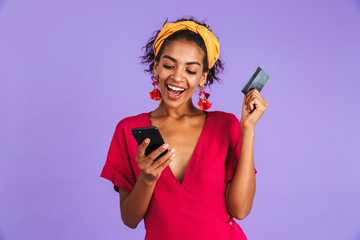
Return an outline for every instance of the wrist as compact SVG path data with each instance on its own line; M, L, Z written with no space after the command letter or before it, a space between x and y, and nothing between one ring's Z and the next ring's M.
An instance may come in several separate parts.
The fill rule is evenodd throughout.
M242 138L245 137L254 137L255 135L255 129L254 127L244 126L242 127L241 128L241 134Z
M243 129L244 128L255 128L256 122L254 122L248 119L245 119L241 118L240 123Z
M156 179L151 176L150 176L143 171L141 171L137 180L138 182L143 183L141 184L147 187L152 188L156 185L157 179Z

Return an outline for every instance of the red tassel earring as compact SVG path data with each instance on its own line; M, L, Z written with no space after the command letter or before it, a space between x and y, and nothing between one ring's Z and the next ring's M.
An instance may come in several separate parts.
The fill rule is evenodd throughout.
M161 94L159 90L159 88L158 75L155 75L154 78L154 80L152 84L153 85L153 89L150 93L150 98L157 101L160 100L161 100Z
M213 103L211 103L207 100L210 96L210 94L205 92L204 90L204 86L202 84L200 87L199 99L198 106L199 104L199 109L204 111L205 110L209 110L207 109L211 108L212 104ZM204 98L201 98L201 97L204 93Z

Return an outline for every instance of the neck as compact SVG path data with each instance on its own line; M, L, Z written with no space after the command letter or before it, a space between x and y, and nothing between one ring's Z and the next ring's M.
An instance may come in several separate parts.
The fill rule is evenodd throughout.
M170 107L165 104L164 101L161 102L158 108L153 111L151 115L153 116L151 117L171 117L176 119L180 119L184 116L194 115L198 115L205 114L200 110L195 107L190 99L187 104L177 107Z

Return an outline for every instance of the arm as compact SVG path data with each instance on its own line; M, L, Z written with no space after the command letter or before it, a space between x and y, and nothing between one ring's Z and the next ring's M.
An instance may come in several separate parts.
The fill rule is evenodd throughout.
M234 217L238 219L243 219L250 213L252 206L255 193L256 182L254 168L254 163L253 148L255 132L255 125L266 109L268 104L261 96L259 92L255 89L246 94L244 100L242 108L241 129L241 138L240 157L236 171L232 181L227 185L226 194L226 201L229 213Z
M157 181L160 177L161 173L166 166L168 166L172 159L174 158L175 154L173 149L163 156L154 162L153 160L169 147L165 144L147 156L145 156L145 150L148 145L150 141L146 140L139 146L138 150L137 161L140 169L142 170L137 180L133 189L130 193L119 188L120 202L121 218L125 225L133 229L137 227L138 223L142 220L146 213L155 187Z
M226 197L228 209L230 214L234 217L238 219L243 219L249 214L252 207L255 191L256 182L255 178L254 167L253 146L254 136L254 131L251 129L245 131L242 128L241 139L241 151L240 158L238 164L237 169L232 181L227 185L227 190Z
M137 227L138 223L142 220L145 215L149 205L150 201L156 183L147 183L144 179L143 173L141 172L133 189L130 193L124 190L119 189L120 201L120 205L121 217L124 224L129 227L133 229Z

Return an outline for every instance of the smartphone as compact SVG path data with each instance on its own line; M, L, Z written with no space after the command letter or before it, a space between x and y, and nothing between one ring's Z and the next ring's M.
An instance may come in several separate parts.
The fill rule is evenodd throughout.
M150 140L150 143L147 148L146 147L145 154L146 156L164 144L164 141L157 127L151 126L152 127L134 128L131 130L132 134L139 145L147 138L151 139ZM168 152L167 148L163 153L158 156L154 161L155 161L164 155Z

